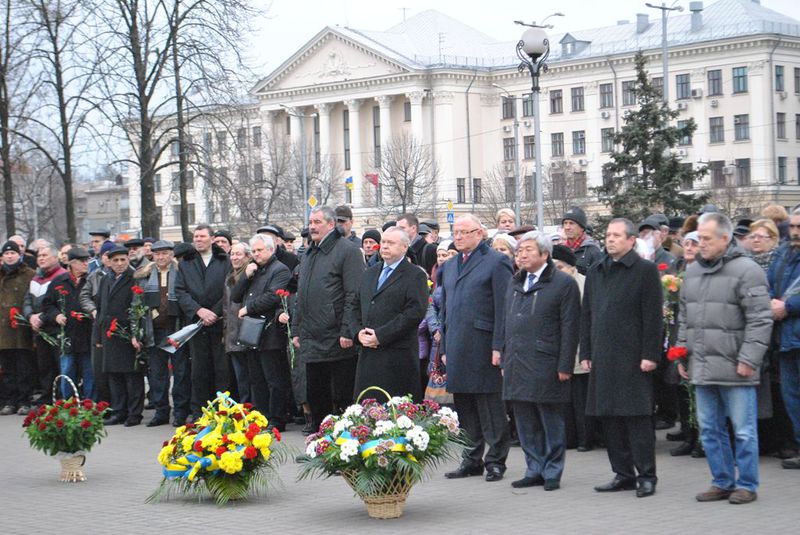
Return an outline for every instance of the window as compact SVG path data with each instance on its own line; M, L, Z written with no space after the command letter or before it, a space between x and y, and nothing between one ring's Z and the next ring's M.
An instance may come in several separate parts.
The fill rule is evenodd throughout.
M778 180L779 184L785 184L787 179L787 157L781 156L778 159Z
M562 113L563 111L562 90L552 90L550 93L550 113L555 114Z
M600 84L599 88L600 100L600 108L612 108L614 105L613 84L609 83Z
M707 74L708 82L708 96L718 96L723 94L722 87L722 71L718 69L713 70L709 70Z
M535 173L524 177L524 197L526 201L531 202L535 201Z
M160 193L162 189L161 174L157 172L154 176L154 189L155 193Z
M676 76L676 99L687 99L691 97L690 76L689 74L680 74Z
M253 127L252 128L252 142L254 147L261 147L261 127L259 126L255 126Z
M629 106L636 104L635 90L634 92L635 82L633 81L623 81L622 84L622 106Z
M216 131L217 144L217 148L220 153L224 152L227 148L227 132L223 131Z
M552 156L556 157L564 155L564 137L563 133L552 133L551 136Z
M800 114L796 114L795 117L795 135L797 140L800 140Z
M174 141L170 143L170 152L173 157L178 157L180 153L180 145L178 141Z
M573 112L580 111L584 111L584 87L577 87L575 88L571 88L571 109Z
M726 177L723 171L725 165L725 161L711 161L709 166L711 174L712 187L717 188L725 188L727 185Z
M349 110L343 110L343 140L344 162L344 170L351 170L350 138L349 115Z
M411 106L411 102L409 101L405 101L404 104L404 121L409 123L412 119Z
M688 134L681 137L678 141L678 145L683 146L692 145L692 136ZM680 129L684 129L688 126L689 122L688 120L679 120L677 123L677 127L680 131Z
M523 139L524 155L524 159L530 160L535 158L535 136L531 135L532 136L524 136Z
M579 172L575 172L573 175L574 180L573 193L573 197L585 197L587 194L587 173L583 171Z
M693 176L692 175L693 167L691 163L681 163L680 166L682 174L681 187L682 190L694 190Z
M291 135L291 118L292 117L287 114L285 124L285 129L286 135Z
M473 178L472 190L473 202L478 204L482 202L482 198L481 179L479 178Z
M373 132L374 154L375 167L379 168L381 164L381 148L380 141L381 143L380 122L380 106L374 106L372 110L373 112Z
M516 116L515 112L516 104L514 97L502 97L502 119L511 119Z
M581 130L582 131L572 131L572 150L573 154L586 154L585 131Z
M237 178L240 184L246 182L249 175L248 174L248 167L245 165L239 165L237 169Z
M602 128L601 131L601 151L607 153L613 151L614 147L614 137L615 133L614 128Z
M797 95L798 94L800 93L800 68L795 67L794 70L794 91Z
M742 114L740 115L734 115L734 128L735 140L749 140L749 114Z
M247 129L243 127L239 127L237 131L237 148L241 149L247 146Z
M750 159L746 157L746 159L735 159L736 173L736 182L737 186L742 187L751 186Z
M173 226L180 226L181 222L180 219L180 205L172 205L173 219ZM188 224L195 224L195 204L187 204L188 220Z
M782 112L778 112L776 115L776 130L778 139L786 139L786 114Z
M797 171L798 183L800 183L800 157L798 157L797 160Z
M784 66L780 65L775 65L775 90L781 92L785 90L785 85Z
M464 178L457 178L457 198L456 203L466 203L466 187L465 183L466 179Z
M194 179L194 171L190 170L186 170L186 182L187 190L193 190L195 186Z
M205 133L204 134L204 149L206 153L206 154L210 154L212 152L213 146L213 137L212 133L208 132L207 132Z
M654 77L650 80L654 90L658 95L663 96L664 81L663 77Z
M321 168L321 159L320 136L320 124L319 115L315 115L313 118L313 141L314 163L314 169L316 173L319 173Z
M515 138L503 138L503 155L504 161L511 161L515 160L515 151L516 153Z
M531 93L523 94L522 101L522 113L523 117L532 117L534 114L534 104L533 97Z
M264 180L264 174L263 167L262 163L255 163L253 166L253 175L254 181L258 184Z
M732 69L733 75L733 94L744 93L748 91L747 67L737 67Z
M709 120L709 143L720 143L724 142L724 121L723 117L711 117Z
M505 202L511 203L515 200L515 196L514 177L504 177L504 184Z

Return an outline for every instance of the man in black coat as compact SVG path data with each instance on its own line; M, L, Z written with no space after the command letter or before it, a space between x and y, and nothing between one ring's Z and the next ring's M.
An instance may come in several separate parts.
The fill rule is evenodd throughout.
M175 284L175 290L184 325L201 321L205 327L189 341L190 352L192 360L191 371L192 392L191 397L191 409L194 417L199 417L202 409L210 399L214 399L217 391L225 392L231 388L232 366L224 351L223 342L222 301L225 280L231 269L230 260L223 250L212 244L213 231L209 225L201 224L196 227L193 234L193 244L196 250L196 254L181 261Z
M611 220L606 231L606 257L590 269L585 282L581 327L581 365L590 372L586 415L601 417L609 459L616 476L610 483L595 487L599 493L635 489L638 497L654 495L656 485L655 440L652 417L654 399L652 374L661 356L662 340L662 290L660 278L656 265L639 257L634 249L637 233L633 223L624 218Z
M336 228L335 213L330 207L322 206L311 212L309 219L309 231L311 243L301 262L295 311L292 320L293 343L298 349L298 365L305 366L308 400L312 413L313 424L316 429L327 414L345 409L352 401L356 363L351 327L354 321L355 299L365 267L363 255L358 247L346 240Z
M231 292L231 302L242 304L237 316L264 317L269 324L262 334L259 347L248 351L247 358L250 383L254 401L257 409L268 416L271 425L283 432L291 391L291 379L289 362L286 353L286 334L277 321L277 315L282 309L282 302L276 291L287 289L290 283L291 273L288 268L277 259L275 242L269 235L257 234L250 239L251 253L254 261L248 265Z
M381 254L383 261L367 269L360 285L355 308L355 323L352 328L353 338L358 340L361 350L356 371L355 390L356 395L369 386L380 386L392 396L412 395L415 401L421 401L420 380L417 330L426 312L428 303L427 278L424 272L405 258L410 242L406 233L397 227L390 227L381 237Z
M471 214L456 220L453 234L459 254L441 266L439 276L442 282L442 334L440 352L447 367L447 391L453 393L455 406L463 428L474 446L465 449L461 467L444 475L450 479L483 474L484 464L487 470L486 481L498 481L503 478L509 447L508 423L502 397L502 375L499 367L504 338L505 297L512 275L512 267L508 257L491 249L482 240L482 227L479 219ZM488 443L488 451L484 459L483 452Z
M407 234L411 243L409 247L408 255L413 263L422 267L429 274L435 262L436 256L436 245L427 242L424 235L419 234L420 223L418 219L414 214L406 213L399 216L396 222L396 226L404 230Z
M574 367L578 341L575 334L580 328L580 293L576 282L572 277L557 270L551 259L552 243L549 237L535 231L522 236L516 249L516 261L521 270L514 278L506 296L505 343L502 359L504 389L502 397L512 405L519 438L527 463L527 469L523 478L512 483L515 488L543 485L547 491L559 489L564 466L566 446L565 407L570 400L570 380Z
M102 344L102 355L103 371L107 374L111 392L111 403L112 415L106 419L106 425L113 425L123 423L126 427L135 426L141 423L144 406L144 377L142 372L136 369L137 352L142 349L141 342L135 338L128 340L114 332L125 332L130 335L135 329L130 323L129 314L134 295L132 289L135 284L133 277L134 270L129 265L128 250L123 247L118 247L108 252L111 268L108 274L103 277L100 287L96 321L99 327L95 332L102 338L94 342Z

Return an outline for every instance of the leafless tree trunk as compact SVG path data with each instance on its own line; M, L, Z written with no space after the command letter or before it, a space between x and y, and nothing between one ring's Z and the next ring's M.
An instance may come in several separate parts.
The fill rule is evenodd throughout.
M407 134L390 137L382 150L380 162L373 162L373 166L378 170L382 198L379 202L387 208L398 210L402 213L410 211L418 212L431 203L430 194L439 175L438 166L431 150L419 140Z

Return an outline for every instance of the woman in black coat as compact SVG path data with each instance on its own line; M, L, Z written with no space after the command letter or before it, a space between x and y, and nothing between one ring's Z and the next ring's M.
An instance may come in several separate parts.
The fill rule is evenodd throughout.
M254 262L248 265L231 292L232 302L242 304L239 314L240 319L246 316L266 318L268 325L262 334L258 348L249 350L247 359L252 393L256 407L268 415L272 425L283 431L291 392L290 366L286 354L287 335L277 321L277 316L281 309L281 300L276 291L288 289L292 274L287 267L279 261L275 255L275 243L269 235L257 234L250 241L251 252Z

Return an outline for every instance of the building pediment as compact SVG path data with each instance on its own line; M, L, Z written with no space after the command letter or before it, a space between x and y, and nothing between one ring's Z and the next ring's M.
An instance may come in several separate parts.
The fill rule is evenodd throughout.
M360 43L354 41L327 27L296 54L253 88L252 93L257 96L275 91L283 91L370 78L376 78L410 72L407 67Z

